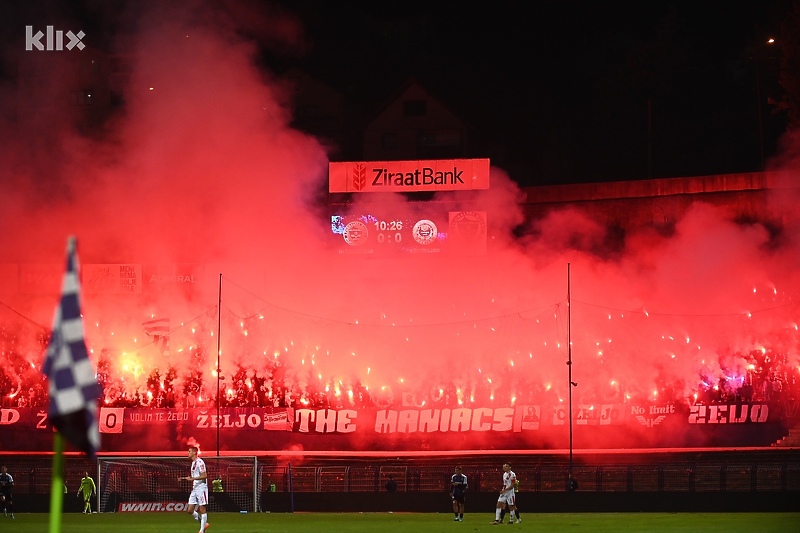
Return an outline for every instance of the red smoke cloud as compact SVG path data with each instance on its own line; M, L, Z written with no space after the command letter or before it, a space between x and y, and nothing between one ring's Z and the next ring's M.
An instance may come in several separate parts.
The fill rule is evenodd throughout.
M539 220L524 222L520 191L504 170L492 168L491 189L465 198L444 193L433 200L452 210L486 210L489 226L486 255L388 255L380 259L331 251L330 218L320 192L326 188L327 154L318 140L291 128L291 96L278 78L254 66L254 47L230 21L199 3L192 11L159 7L139 14L119 44L132 67L125 89L126 106L98 138L75 135L59 109L41 109L35 117L20 117L24 137L5 143L1 164L7 178L0 201L0 227L15 229L3 232L0 261L6 265L54 264L58 274L66 235L77 234L82 264L198 265L191 283L165 284L163 290L136 295L83 294L88 342L97 361L104 350L117 391L145 393L152 370L176 369L179 383L197 373L199 404L215 395L216 344L220 342L224 395L238 372L245 386L266 375L268 392L283 390L304 402L323 394L355 403L360 392L379 404L401 401L427 404L447 396L458 403L565 400L570 333L577 400L583 403L612 400L687 401L715 386L739 387L753 365L764 365L765 354L798 372L799 279L798 220L787 194L797 189L780 190L769 218L782 224L778 235L761 223L733 221L727 211L697 202L666 236L645 228L627 234L622 248L607 254L607 228L577 208L565 207ZM18 331L5 337L7 348L23 359L9 378L15 391L42 360L42 329L51 322L56 287L39 296L6 291L1 316ZM271 35L281 50L301 50L305 45L296 22L276 10L247 29ZM163 316L171 318L169 356L163 356L142 330L142 321ZM381 198L381 208L400 213L421 208L399 196ZM567 305L567 264L572 286L571 323ZM780 163L797 180L796 159ZM221 332L216 322L221 273ZM359 198L351 212L368 209Z

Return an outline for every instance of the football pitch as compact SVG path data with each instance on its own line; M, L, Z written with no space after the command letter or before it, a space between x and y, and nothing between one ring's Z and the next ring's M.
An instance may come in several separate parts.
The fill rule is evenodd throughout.
M490 532L509 525L489 525L495 516L491 512L467 513L463 522L454 522L452 513L218 513L209 514L209 533L405 533ZM784 533L800 530L800 513L527 513L522 516L522 523L513 525L514 530L554 533L614 533L637 532L680 533ZM119 513L86 515L75 513L63 515L60 529L61 533L139 533L143 532L196 533L199 525L186 513ZM14 520L0 516L0 531L19 533L42 533L48 531L50 517L46 514L17 513Z

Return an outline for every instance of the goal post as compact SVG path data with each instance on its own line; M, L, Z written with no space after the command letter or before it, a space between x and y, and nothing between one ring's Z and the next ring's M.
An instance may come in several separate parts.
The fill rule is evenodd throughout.
M156 456L138 457L103 457L98 459L98 492L100 512L185 512L188 505L188 497L191 490L191 482L180 479L188 475L190 464L186 458ZM209 512L234 512L245 511L258 512L260 508L261 480L258 474L258 461L256 456L228 456L224 457L204 457L208 473Z

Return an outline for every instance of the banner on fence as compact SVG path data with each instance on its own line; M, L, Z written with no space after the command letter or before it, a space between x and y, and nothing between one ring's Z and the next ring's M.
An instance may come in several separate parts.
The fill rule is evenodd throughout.
M99 419L100 430L104 435L104 452L173 450L191 439L205 440L207 449L219 433L221 448L227 450L299 449L310 450L388 450L523 449L566 448L568 441L570 416L568 406L526 404L500 407L422 407L400 406L385 409L264 407L167 409L116 407L101 407ZM589 448L712 446L765 446L781 438L787 433L786 404L764 403L696 405L668 404L621 404L577 405L572 410L572 426L576 447ZM0 412L0 431L2 451L41 451L46 449L52 429L45 410L33 408L2 408Z

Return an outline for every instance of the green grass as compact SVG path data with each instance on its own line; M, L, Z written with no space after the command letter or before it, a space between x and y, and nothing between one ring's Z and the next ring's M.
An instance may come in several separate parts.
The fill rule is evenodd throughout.
M800 531L800 513L525 513L521 524L514 525L512 531L559 533L615 533L638 532L680 533L785 533ZM508 526L493 526L488 523L494 519L494 513L467 513L463 522L454 522L452 514L446 513L429 514L417 513L252 513L248 514L228 513L209 514L210 533L433 533L498 531L502 527L509 531ZM102 514L85 515L76 513L63 515L60 532L65 533L109 533L174 532L196 533L198 525L187 513L158 513ZM14 521L0 516L0 531L19 533L44 533L48 531L49 518L47 514L18 513Z

